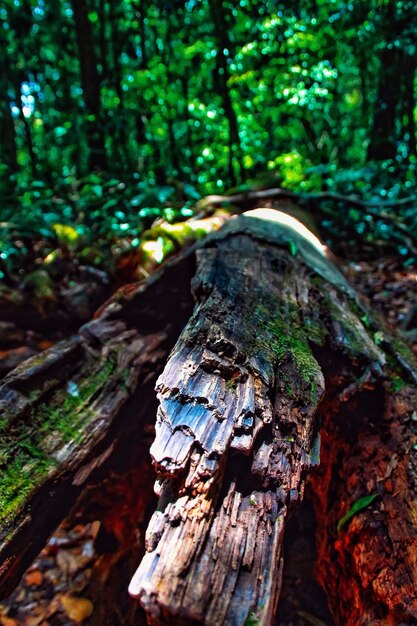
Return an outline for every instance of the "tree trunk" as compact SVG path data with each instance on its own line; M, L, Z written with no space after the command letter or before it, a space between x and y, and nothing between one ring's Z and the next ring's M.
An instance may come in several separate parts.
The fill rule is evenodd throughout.
M16 71L14 83L14 87L16 100L16 105L19 111L24 131L26 141L26 145L30 161L32 173L32 177L36 178L37 168L37 160L33 143L32 134L30 126L27 118L25 115L22 100L22 86L24 79L24 75Z
M72 0L77 42L78 46L82 88L84 101L87 113L87 141L89 149L89 169L106 169L105 143L100 116L101 111L100 94L100 79L97 67L96 55L94 47L92 27L89 19L87 6L85 0Z
M90 475L111 455L118 436L144 426L150 400L155 380L190 313L192 304L188 285L194 269L194 258L189 253L167 267L158 277L154 275L146 284L119 294L97 318L82 328L79 334L24 362L6 377L0 386L1 428L0 461L0 596L9 593L46 541L51 532L66 515L80 494Z
M318 463L320 409L337 389L339 401L346 409L352 396L375 388L376 398L368 399L355 419L359 422L373 404L382 423L392 404L392 395L381 400L379 388L393 374L383 350L374 343L373 336L359 318L365 316L351 288L327 259L324 251L284 225L264 220L257 211L231 223L198 254L199 266L193 284L196 308L157 384L159 403L155 441L150 450L159 476L160 502L147 531L147 552L129 588L141 600L151 624L244 624L255 618L262 624L271 624L279 594L282 565L282 538L288 511L302 498L308 470ZM407 530L407 519L411 524L412 486L404 477L396 485L409 507L402 510L403 533L389 515L389 495L367 470L365 480L355 491L356 499L374 492L379 496L371 510L378 512L379 544L388 546L392 532L403 549L404 561L401 565L385 554L385 567L392 575L372 592L364 572L354 572L367 591L360 596L362 614L372 616L365 623L392 623L394 618L409 619L417 616L417 599L410 580L417 574L410 547L415 544L415 525ZM346 579L346 605L338 606L336 585L330 586L327 574L323 574L335 597L334 611L341 623L353 623L351 601L356 598L350 579ZM381 547L363 542L360 548L363 561L380 568ZM409 445L397 436L390 444L402 458L409 460ZM345 492L337 511L341 518L352 500ZM374 605L390 617L384 622L375 622ZM338 520L330 516L327 538L333 533ZM399 358L392 343L383 340L392 358ZM369 524L375 513L354 520ZM407 375L417 381L416 370L408 368ZM403 412L410 419L411 404ZM337 467L332 467L332 476L338 478ZM358 462L365 469L365 455Z
M0 109L0 134L3 139L0 159L5 168L0 175L2 193L8 202L12 201L16 186L16 175L18 171L17 155L15 131L14 123L11 111L11 102L6 89L3 90L4 98L1 102Z
M414 86L416 67L416 61L413 55L404 55L403 66L403 135L407 136L408 150L409 157L416 156L417 152L416 139L416 129L414 115L414 111L416 103Z
M370 135L370 142L367 155L367 160L377 160L394 159L397 151L397 143L396 120L397 112L401 96L401 75L398 71L398 68L401 55L399 50L386 44L380 55L380 74L372 127Z
M112 82L118 101L117 106L115 134L117 138L113 145L113 154L117 156L118 161L122 162L126 171L131 169L129 150L128 134L126 134L126 118L122 80L122 69L120 61L120 57L122 52L121 37L118 31L119 23L118 19L120 14L116 10L114 3L110 2L109 7L110 41L112 64Z
M316 506L319 532L319 573L337 624L410 624L417 620L415 486L417 475L409 423L415 419L417 367L410 353L359 300L354 291L330 261L327 249L298 221L274 210L257 210L233 220L142 285L120 292L75 339L51 351L39 362L31 360L6 378L2 393L7 437L3 449L11 493L3 506L3 589L9 588L34 554L53 525L100 467L123 443L129 450L130 433L153 419L152 386L170 347L178 340L157 385L159 403L155 439L150 450L158 477L159 502L147 528L145 556L137 545L139 567L130 584L130 594L140 599L150 625L272 624L280 591L283 560L282 544L284 528L292 523L288 513L303 497L306 480ZM43 434L28 444L28 431ZM195 306L191 318L190 277ZM138 501L150 502L139 487ZM78 392L77 405L67 396Z
M1 148L1 162L6 166L5 171L1 173L2 183L2 192L7 197L12 197L16 186L15 176L18 171L16 136L16 132L13 118L11 110L11 102L9 92L12 82L12 74L7 53L7 42L5 39L4 34L0 33L0 87L3 95L0 106L0 136L2 137Z
M407 3L402 6L394 0L389 0L384 9L382 30L385 41L380 53L380 67L373 121L367 155L368 160L376 160L395 159L398 148L398 140L404 140L404 134L410 133L408 144L412 154L415 150L415 139L414 112L412 108L414 103L414 75L415 71L414 52L410 53L409 49L416 46L415 35L415 9L413 3ZM405 128L401 123L402 103L407 109L408 124Z
M241 151L238 122L236 113L234 109L228 82L230 75L227 59L231 51L231 43L224 8L221 0L210 0L209 4L212 17L215 28L215 33L217 41L217 48L215 72L215 84L222 99L225 114L229 128L229 176L231 184L235 185L241 172L241 165L239 160L241 155Z

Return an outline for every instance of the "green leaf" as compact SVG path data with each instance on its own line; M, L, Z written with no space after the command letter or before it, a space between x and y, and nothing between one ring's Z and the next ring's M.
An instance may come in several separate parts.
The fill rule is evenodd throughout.
M375 343L377 346L381 345L384 340L384 335L382 331L378 331L374 333L374 339Z
M367 507L377 498L379 494L372 494L361 498L357 500L349 510L339 521L337 525L337 533L339 534L342 529L347 523L354 515Z
M391 383L391 390L394 394L395 393L399 391L403 388L406 383L401 378L397 377L395 379L394 377Z
M290 252L292 256L296 256L297 252L297 247L296 243L292 240L289 240L289 246Z

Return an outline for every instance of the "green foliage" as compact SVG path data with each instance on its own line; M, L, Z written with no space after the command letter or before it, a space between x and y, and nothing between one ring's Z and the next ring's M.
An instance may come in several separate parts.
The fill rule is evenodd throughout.
M125 181L103 174L93 174L80 180L62 180L59 188L52 197L49 189L38 184L28 184L25 191L18 198L22 210L17 219L15 207L0 209L0 216L4 219L0 233L0 256L9 272L16 272L22 265L22 257L25 258L26 270L39 267L39 262L50 273L52 265L60 260L63 254L76 256L83 263L112 271L115 259L120 253L138 246L143 235L158 218L167 223L184 220L193 215L192 202L200 196L191 184L180 186L179 192L175 185L156 186L140 181L136 175ZM176 233L179 243L183 243L186 235L177 224ZM33 240L38 240L39 244L33 249Z
M257 626L259 623L259 621L256 616L252 611L248 616L245 622L245 626Z
M339 521L337 525L337 531L339 535L343 528L350 520L355 514L368 507L378 496L378 494L372 494L361 498L356 501L349 510Z
M83 26L85 47L79 46L77 1L5 0L0 10L0 55L2 59L0 122L1 259L11 268L19 265L21 254L28 254L26 237L45 238L45 256L62 246L101 268L111 266L113 254L103 250L129 247L159 217L172 222L184 218L199 197L235 186L242 188L276 186L303 192L327 191L350 194L375 202L396 200L410 194L416 183L414 69L408 70L417 48L417 5L405 1L356 3L337 0L330 2L261 2L223 0L175 3L104 0L99 7L87 0ZM329 240L357 235L367 242L391 242L405 259L413 253L412 246L393 226L400 219L411 233L417 228L415 205L401 206L401 210L385 209L390 218L353 206L336 207L330 202L321 205L320 221ZM383 86L392 75L400 77L391 121L381 128L377 104L383 101ZM381 134L389 139L389 158L374 153Z

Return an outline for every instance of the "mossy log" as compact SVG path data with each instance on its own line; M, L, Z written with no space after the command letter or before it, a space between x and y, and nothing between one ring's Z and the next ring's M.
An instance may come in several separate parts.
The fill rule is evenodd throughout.
M0 591L2 597L8 594L45 543L51 533L66 515L102 465L112 458L118 442L153 419L153 387L172 347L192 311L192 302L189 285L196 264L191 251L167 265L144 283L125 287L98 313L96 319L82 327L77 335L26 361L5 377L0 386Z
M155 440L150 450L159 478L160 503L147 528L147 551L130 585L130 593L139 598L151 624L272 624L281 585L283 534L289 510L302 498L306 479L319 461L321 417L339 415L350 423L345 436L362 443L361 454L344 460L337 456L349 444L331 439L332 418L325 419L324 448L327 460L317 499L329 517L319 516L322 555L332 567L320 566L321 579L333 597L332 608L339 624L383 624L410 623L417 618L415 501L409 469L411 438L406 430L414 411L416 372L412 356L367 315L351 287L328 259L327 251L314 236L294 220L271 211L256 210L232 221L197 251L198 268L192 284L196 306L157 384L159 404ZM364 511L342 527L339 520L360 497ZM337 504L332 491L344 464L359 477L348 475L340 482ZM401 377L408 382L406 400L395 399L394 391ZM394 466L401 466L401 472L393 479ZM403 504L396 513L394 504L399 498ZM371 430L373 439L363 435Z
M120 292L76 337L21 366L6 378L0 392L4 417L2 505L1 590L10 589L58 521L90 482L94 482L119 441L128 446L129 432L155 419L151 389L174 347L156 386L159 404L151 453L158 478L159 504L149 521L145 553L130 586L130 593L141 600L150 624L272 625L280 591L283 562L282 542L289 511L303 498L306 482L315 502L318 522L319 572L337 624L413 624L417 620L415 471L411 425L415 419L417 368L410 352L365 307L329 258L328 250L299 222L273 210L257 210L236 218L145 283Z

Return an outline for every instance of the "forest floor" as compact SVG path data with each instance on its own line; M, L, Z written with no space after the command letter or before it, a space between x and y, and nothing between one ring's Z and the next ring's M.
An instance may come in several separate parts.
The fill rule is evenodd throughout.
M83 623L88 624L90 616L94 614L94 604L85 592L98 560L94 542L100 523L71 526L71 522L66 520L50 539L47 545L30 567L11 596L0 604L0 626L72 626ZM315 522L311 504L307 500L294 515L290 523L285 542L286 566L284 573L284 584L276 626L333 626L324 595L314 578ZM341 260L342 269L359 292L368 298L371 307L379 312L391 326L403 332L417 355L417 265L409 265L405 270L399 257L391 256L375 260L359 261Z

